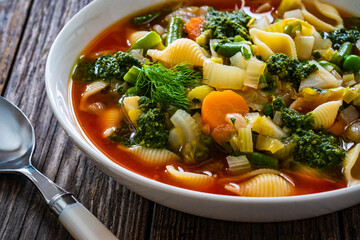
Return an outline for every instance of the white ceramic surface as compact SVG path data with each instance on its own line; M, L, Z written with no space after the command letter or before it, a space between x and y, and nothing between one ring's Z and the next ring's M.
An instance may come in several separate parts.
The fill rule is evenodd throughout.
M129 171L111 161L92 144L81 131L74 117L68 90L70 72L74 62L85 47L91 40L108 26L131 13L161 2L163 0L96 0L83 9L67 23L56 39L50 51L46 66L46 90L53 112L63 128L74 142L99 168L125 186L146 198L168 207L192 214L217 219L236 221L257 222L269 222L293 220L317 216L336 211L360 203L360 186L342 189L329 192L308 195L277 198L263 198L224 196L199 192L178 188L155 181ZM332 3L341 4L341 8L360 15L360 0L327 0Z

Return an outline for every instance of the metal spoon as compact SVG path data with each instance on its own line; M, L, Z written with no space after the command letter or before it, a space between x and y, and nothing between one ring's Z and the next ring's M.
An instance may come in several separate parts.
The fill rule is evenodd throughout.
M42 174L35 168L31 165L31 160L35 145L35 137L34 130L29 120L20 109L0 96L0 172L9 173L21 173L27 176L38 188L54 213L58 216L60 221L75 239L117 239L105 226L82 205L74 198L72 194L62 189Z

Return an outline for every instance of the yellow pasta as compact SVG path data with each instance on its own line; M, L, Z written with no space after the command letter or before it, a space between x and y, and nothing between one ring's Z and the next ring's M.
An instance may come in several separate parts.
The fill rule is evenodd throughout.
M314 128L317 129L324 128L328 128L334 124L339 109L342 104L341 100L337 101L331 101L323 104L319 106L312 111L315 117L315 121Z
M173 41L165 50L161 51L152 49L148 50L147 54L152 58L168 65L173 66L177 64L185 62L191 64L195 66L203 66L204 61L207 59L199 45L192 40L183 38Z
M297 58L296 48L293 39L289 35L282 33L272 32L268 32L253 28L249 31L254 43L257 47L257 51L255 53L263 58L263 60L267 60L270 56L276 53L283 53L292 58Z
M347 181L347 185L350 186L358 185L360 182L360 162L359 158L360 150L360 144L358 143L351 149L346 153L346 156L343 163L343 173Z
M166 164L173 161L177 161L179 160L179 156L172 152L166 149L144 148L146 147L139 146L135 146L127 149L127 153L128 152L132 154L144 164L150 166L158 166Z
M85 90L82 94L80 102L80 110L85 111L89 110L88 109L87 100L90 96L99 92L108 86L108 83L106 83L103 81L97 81L87 85Z
M100 117L100 124L102 124L102 129L104 129L103 134L103 135L105 138L110 136L119 126L120 128L120 124L123 117L121 110L117 108L113 108L106 110Z
M233 89L237 90L242 88L244 84L245 71L237 67L224 65L216 63L212 61L205 61L204 66L204 83L216 88L223 89Z
M241 196L260 197L277 197L288 196L292 194L294 190L294 186L284 178L278 175L270 173L261 174L256 176L245 182L239 184L231 183L226 185L225 187L228 191L232 192Z
M183 186L194 187L196 188L203 187L213 182L214 178L214 177L208 175L196 173L186 172L182 172L178 170L175 169L173 165L168 165L167 167L166 165L167 172L171 179L175 182Z
M291 10L300 8L301 6L301 0L282 0L278 8L278 11L283 13L284 12Z

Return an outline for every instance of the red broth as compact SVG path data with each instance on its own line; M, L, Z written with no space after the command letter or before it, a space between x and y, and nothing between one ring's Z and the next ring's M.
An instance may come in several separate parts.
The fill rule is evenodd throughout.
M205 168L212 168L211 174L216 175L219 180L212 183L212 184L200 189L182 186L172 181L167 175L165 166L153 167L146 166L113 143L104 138L102 130L98 127L100 124L98 115L79 110L81 95L85 91L86 84L74 81L71 86L71 94L77 120L85 133L94 144L109 158L116 163L129 170L136 173L155 180L161 182L198 191L226 195L235 195L224 189L225 182L220 179L230 177L227 170L226 156L220 152L212 158L196 166L191 167L174 162L174 164L185 170L191 169L192 172L204 172ZM82 56L92 58L95 56L100 56L105 53L113 53L119 51L126 51L129 47L127 36L134 31L138 30L133 27L129 22L129 17L114 24L106 29L93 40L83 51ZM347 186L344 180L334 181L327 179L305 176L295 172L286 171L285 173L288 178L295 186L295 190L294 195L298 195L315 193L334 190ZM200 6L206 4L221 9L234 9L235 3L231 0L219 1L199 0L194 5ZM95 94L88 98L88 103L101 101L107 106L111 107L117 104L116 100L103 94ZM253 11L260 5L269 1L254 0L247 3L247 8ZM273 9L278 6L279 0L272 2ZM152 12L150 10L141 13Z

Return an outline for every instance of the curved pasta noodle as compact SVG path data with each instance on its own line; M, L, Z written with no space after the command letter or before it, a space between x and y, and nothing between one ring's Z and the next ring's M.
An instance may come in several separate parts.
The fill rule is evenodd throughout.
M186 172L182 172L178 170L176 170L174 166L170 165L166 166L166 167L168 175L170 176L173 181L184 186L192 187L196 188L203 187L213 182L214 178L214 177L208 175L196 173Z
M293 27L294 27L300 24L302 29L301 34L303 36L312 36L315 31L315 28L310 24L306 22L299 19L292 18L288 18L279 21L271 25L265 29L265 31L270 32L275 32L282 33L284 32L284 28L289 25Z
M334 124L339 109L342 104L342 100L338 100L340 101L332 101L324 103L317 107L311 112L315 115L315 120L314 129L318 129L322 127L327 128L328 128Z
M307 87L312 88L326 89L331 88L335 88L339 86L339 80L334 77L331 73L326 70L315 61L310 61L311 64L316 64L317 68L318 66L318 71L315 72L309 75L306 79L301 82L299 87L299 91Z
M283 53L292 58L297 58L296 48L293 39L289 35L281 33L275 32L268 32L253 28L249 31L255 45L257 46L256 55L261 55L262 59L266 60L272 55L276 53Z
M90 96L99 92L103 89L108 86L108 83L107 83L103 81L97 81L87 85L85 91L82 93L80 101L80 110L85 111L89 110L88 109L87 104L87 100Z
M162 62L169 65L173 66L180 63L186 62L191 64L195 66L202 66L206 58L200 46L192 40L183 38L173 41L165 50L161 51L152 49L148 50L147 54L154 59Z
M238 90L243 88L244 82L245 72L244 70L234 66L229 66L221 64L216 63L209 60L204 62L204 83L216 88L223 89L233 89Z
M121 119L122 121L123 115L119 108L113 108L106 110L100 117L100 122L102 125L103 132L103 136L106 138L110 136L119 126L120 128Z
M256 176L245 182L238 184L232 183L225 185L225 189L241 196L260 197L277 197L288 196L292 194L294 189L294 186L284 178L278 175L270 173L261 174Z
M347 185L350 186L358 185L360 182L360 162L359 158L360 150L360 144L358 143L351 149L346 153L346 156L343 163L343 173L347 181Z
M337 9L329 4L323 3L317 0L313 0L315 1L306 1L306 9L303 5L302 12L302 14L305 20L315 27L318 30L327 32L342 28L343 26L343 20L340 15ZM313 14L309 12L313 12L315 14ZM309 11L307 9L308 7Z
M179 160L179 156L172 152L166 149L161 149L147 148L140 146L135 146L127 149L127 153L128 152L134 155L144 164L150 166L159 166L170 162Z

